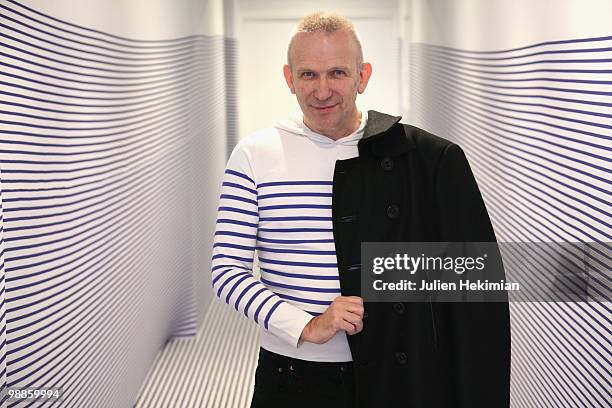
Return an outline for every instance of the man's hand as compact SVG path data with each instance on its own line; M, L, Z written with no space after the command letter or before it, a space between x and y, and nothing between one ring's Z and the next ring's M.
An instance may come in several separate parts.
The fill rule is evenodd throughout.
M304 328L299 340L298 345L302 344L305 341L320 344L326 343L340 330L346 331L350 336L361 332L363 328L363 324L362 320L364 312L363 302L362 298L355 296L339 296L333 300L332 304L328 307L324 313L310 320Z

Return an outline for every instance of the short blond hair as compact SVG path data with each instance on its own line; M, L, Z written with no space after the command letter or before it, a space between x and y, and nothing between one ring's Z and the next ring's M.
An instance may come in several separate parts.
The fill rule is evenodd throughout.
M363 61L363 52L360 37L352 22L344 16L334 13L320 11L306 16L296 25L291 34L287 50L287 62L290 66L290 56L294 43L295 36L300 33L324 32L330 34L339 31L347 31L354 41L358 49L358 63L360 66Z

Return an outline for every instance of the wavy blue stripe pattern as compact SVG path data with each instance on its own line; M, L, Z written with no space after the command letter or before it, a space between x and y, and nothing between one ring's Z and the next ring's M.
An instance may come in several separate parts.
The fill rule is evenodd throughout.
M7 363L6 359L7 353L6 328L7 327L6 316L6 308L5 261L4 225L2 191L2 171L0 165L0 390L5 389L7 382Z
M511 303L513 351L512 363L511 405L516 408L545 407L605 407L612 401L610 376L612 343L610 328L611 215L612 83L612 36L544 42L508 50L474 51L417 43L409 44L412 123L457 142L465 150L493 221L500 242L558 242L601 243L581 259L569 252L533 262L523 253L503 253L508 274L530 274L534 284L539 284L537 272L558 267L564 268L570 263L588 263L591 294L598 295L588 302ZM571 282L562 282L566 289L575 290Z
M135 40L84 27L40 12L19 1L8 0L0 3L0 387L62 386L64 393L62 404L41 404L85 407L108 406L131 406L158 350L168 338L194 336L210 296L208 277L200 273L209 265L212 241L207 233L214 224L216 201L208 192L217 189L223 166L228 143L234 143L236 115L235 69L223 72L226 60L235 65L236 43L219 36L196 35L168 40ZM27 402L3 401L2 406L31 406Z

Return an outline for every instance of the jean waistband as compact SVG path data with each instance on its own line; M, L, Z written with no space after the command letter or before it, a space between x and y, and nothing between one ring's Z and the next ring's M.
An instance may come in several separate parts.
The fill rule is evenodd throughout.
M346 362L324 362L303 360L278 354L267 350L260 346L259 357L259 364L275 364L281 366L292 367L295 369L309 369L327 371L337 371L349 373L353 371L353 362L350 361Z

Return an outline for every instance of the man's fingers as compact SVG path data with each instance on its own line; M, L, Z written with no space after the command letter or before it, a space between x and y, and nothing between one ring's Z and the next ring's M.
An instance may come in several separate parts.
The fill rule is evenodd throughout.
M356 315L362 318L364 313L364 309L365 308L356 306L354 307L349 307L345 310L348 312Z
M342 302L354 304L363 305L363 300L361 297L355 296L339 296L334 299L335 302Z
M347 320L343 320L338 324L338 328L347 332L351 332L355 330L356 330L356 326L350 322L346 321Z
M358 315L353 313L346 313L342 318L352 326L350 330L346 330L347 334L352 335L356 334L362 331L363 327L363 322L361 316Z
M325 320L320 321L325 324L329 330L336 332L339 330L343 330L350 335L358 333L363 329L362 319L364 311L362 298L355 296L348 297L344 296L336 297L329 308L319 317Z
M357 330L356 331L357 333L362 331L363 329L363 322L361 321L357 323L356 328Z
M344 320L356 325L357 324L361 322L362 320L361 316L358 315L353 313L346 313L342 316Z
M364 311L364 307L360 305L352 304L340 304L336 306L336 310L340 309L341 310L343 315L346 314L353 314L359 317L363 317Z
M353 327L353 329L349 331L347 331L345 332L349 335L353 335L357 334L363 330L363 324L361 321L355 324L351 323L351 324Z
M363 317L364 309L362 299L359 297L354 296L346 297L342 296L334 299L333 303L330 307L337 309L339 308L356 314Z
M354 335L360 333L363 329L363 325L364 324L360 323L356 325L354 325L354 330L353 330L349 332L347 330L347 334L352 335Z

